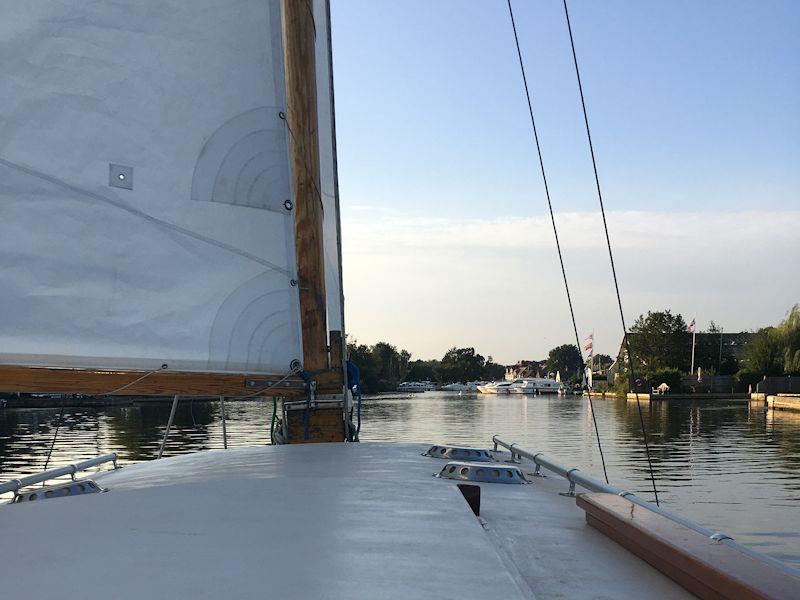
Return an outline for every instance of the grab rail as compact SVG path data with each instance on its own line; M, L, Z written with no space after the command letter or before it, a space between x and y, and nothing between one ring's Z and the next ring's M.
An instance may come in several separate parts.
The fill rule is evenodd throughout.
M736 542L732 537L720 532L715 532L675 514L665 510L651 503L636 496L634 492L608 484L583 472L579 468L565 466L546 456L542 452L532 453L516 444L504 440L499 436L495 434L492 438L495 452L500 446L510 451L512 458L519 457L525 458L533 462L536 466L535 475L539 474L541 467L564 478L570 483L568 495L574 495L574 490L576 485L593 492L609 493L621 496L636 504L689 528L731 548L735 549L749 556L767 563L795 577L800 576L800 571L774 558L751 549Z
M23 477L6 482L0 484L0 494L10 492L17 494L21 488L38 483L41 483L54 478L66 475L70 475L74 478L75 473L86 470L92 467L109 462L113 462L116 470L118 457L117 453L110 453L87 460L35 474Z

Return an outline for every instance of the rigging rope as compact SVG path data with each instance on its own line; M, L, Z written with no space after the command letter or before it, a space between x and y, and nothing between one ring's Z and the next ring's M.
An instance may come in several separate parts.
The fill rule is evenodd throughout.
M546 197L562 274L578 351L580 352L581 344L578 332L560 244L543 159L533 110L532 103L519 41L511 0L507 0L508 8L525 91L534 138ZM605 479L608 484L608 475L591 395L589 397L590 410L594 426ZM581 354L581 371L585 369L582 353Z
M47 455L46 460L43 471L47 471L47 469L51 456L53 452L59 431L63 419L65 404L65 398L62 398L58 420L57 424L51 444Z
M596 187L606 240L617 300L623 331L623 339L629 363L629 383L630 389L635 389L633 385L635 381L633 359L630 346L613 255L609 234L596 161L580 73L568 9L567 0L563 0L564 12L568 29L574 65L579 91L585 126L593 169ZM648 437L638 393L636 393L636 401L641 429L643 436L648 466L655 498L656 505L659 505L657 486L651 460Z

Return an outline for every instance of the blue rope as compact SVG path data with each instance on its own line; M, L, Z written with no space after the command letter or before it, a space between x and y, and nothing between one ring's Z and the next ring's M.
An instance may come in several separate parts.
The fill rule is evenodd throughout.
M307 393L306 398L306 408L304 414L304 418L303 422L304 426L304 440L309 440L309 420L312 397L312 385L310 376L306 371L302 370L298 374L300 375L306 384L306 389Z
M348 385L357 401L357 426L355 439L358 441L362 420L361 412L362 408L362 400L360 384L360 370L356 364L348 360L346 364L347 368L347 373Z

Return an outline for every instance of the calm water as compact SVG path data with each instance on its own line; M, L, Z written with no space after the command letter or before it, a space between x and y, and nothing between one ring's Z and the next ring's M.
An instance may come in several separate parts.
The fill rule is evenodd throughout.
M748 409L747 404L722 402L689 403L673 401L643 405L651 439L651 449L662 505L710 528L722 530L739 541L800 568L800 413ZM541 451L602 478L602 469L587 402L584 398L461 396L434 391L407 397L379 397L366 400L362 437L363 441L415 441L489 446L492 434L501 434L532 450ZM155 457L170 409L169 403L96 409L66 409L50 467L112 451L119 452L123 463ZM635 404L622 400L594 400L610 481L652 500ZM0 481L42 470L60 411L48 410L0 410ZM179 408L165 455L222 447L222 430L218 404L185 400ZM267 443L272 403L228 402L227 407L229 447Z

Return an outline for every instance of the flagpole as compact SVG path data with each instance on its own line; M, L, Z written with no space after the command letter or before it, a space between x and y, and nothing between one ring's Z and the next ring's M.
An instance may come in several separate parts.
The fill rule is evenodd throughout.
M694 375L695 348L696 334L696 315L692 322L692 343L691 362L690 375Z

